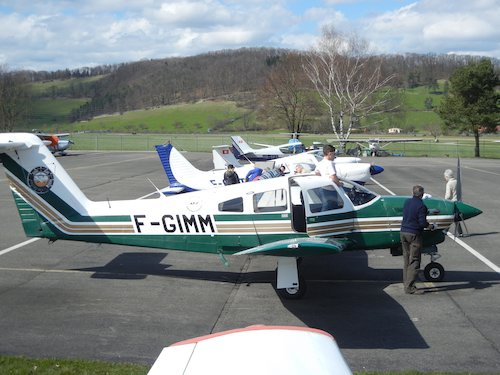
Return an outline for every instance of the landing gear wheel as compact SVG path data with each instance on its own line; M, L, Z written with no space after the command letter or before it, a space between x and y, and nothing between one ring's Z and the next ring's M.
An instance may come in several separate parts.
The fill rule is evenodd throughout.
M298 288L294 287L290 288L277 289L278 294L283 298L285 299L292 300L297 300L302 298L305 294L307 290L307 285L305 281L306 280L299 276L299 286Z
M434 262L430 262L424 269L424 275L427 281L429 281L438 282L443 280L445 273L445 271L443 267L440 263Z

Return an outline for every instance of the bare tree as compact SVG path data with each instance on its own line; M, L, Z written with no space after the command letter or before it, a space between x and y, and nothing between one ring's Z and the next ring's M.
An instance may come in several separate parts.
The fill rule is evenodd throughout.
M333 26L323 27L322 35L316 47L308 53L303 67L307 75L313 84L321 100L328 109L331 125L334 133L339 140L349 138L352 130L361 120L370 114L374 114L389 110L385 104L389 101L390 88L387 86L395 74L383 76L382 69L383 58L370 54L368 42L354 35L347 35L337 32Z
M311 119L314 114L318 111L318 103L315 97L309 81L302 68L302 57L294 53L287 53L279 57L274 64L274 66L261 87L259 94L264 106L263 112L274 121L285 122L290 133L300 133L305 123Z
M4 68L0 67L0 130L8 132L12 131L17 121L20 121L25 118L28 112L30 96L26 83L21 75L14 72L9 72Z

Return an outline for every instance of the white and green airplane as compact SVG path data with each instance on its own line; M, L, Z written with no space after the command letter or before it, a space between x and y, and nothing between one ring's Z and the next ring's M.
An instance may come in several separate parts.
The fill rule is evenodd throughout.
M155 198L139 200L95 201L88 199L41 140L35 135L27 133L0 133L0 154L26 236L43 238L137 246L219 254L223 260L225 255L264 255L277 257L277 290L285 298L300 298L306 290L306 283L299 275L297 260L302 257L335 254L343 251L394 248L400 247L400 226L404 201L409 197L395 196L381 196L347 180L343 181L343 187L338 187L325 177L304 175L276 178L171 196L159 194ZM466 219L479 215L482 211L465 203L433 198L424 200L429 210L428 221L437 225L438 230L424 232L424 245L430 247L432 261L438 256L436 245L445 240L444 231L459 217ZM443 274L443 267L434 261L426 269L426 275L432 280L439 280Z

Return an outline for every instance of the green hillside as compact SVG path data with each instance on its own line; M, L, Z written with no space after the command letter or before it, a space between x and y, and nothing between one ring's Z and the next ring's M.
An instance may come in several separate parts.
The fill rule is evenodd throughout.
M268 128L263 124L259 123L255 111L233 101L216 100L179 104L99 116L87 121L71 123L70 118L71 111L90 101L88 97L76 98L68 97L70 93L85 92L84 88L103 77L75 78L67 80L56 80L32 84L34 98L29 121L17 126L17 130L30 130L34 128L46 131L84 131L144 133L148 132L161 133L194 133L248 131ZM363 120L361 124L372 132L386 133L388 128L399 127L408 132L425 133L429 124L442 124L442 121L433 109L439 105L444 95L442 94L443 82L440 82L439 89L435 92L424 86L408 89L402 91L403 104L398 111ZM286 129L286 124L273 124L273 129L279 128ZM67 95L62 97L56 93ZM370 125L376 123L375 127Z
M123 114L116 114L104 116L100 116L89 121L76 123L72 127L74 131L84 131L137 132L172 133L205 133L213 131L228 131L244 129L244 115L249 111L237 106L235 102L221 101L206 101L193 104L183 104L167 106L152 109L127 112Z

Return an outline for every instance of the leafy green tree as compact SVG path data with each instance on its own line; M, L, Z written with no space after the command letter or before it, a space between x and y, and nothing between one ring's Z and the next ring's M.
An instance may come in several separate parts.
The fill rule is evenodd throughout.
M480 157L479 142L479 138L480 132L484 132L493 131L499 123L500 103L500 97L495 88L500 84L498 73L495 72L494 67L489 59L483 59L479 61L470 63L462 68L457 69L450 78L450 87L449 94L443 101L437 111L444 121L445 125L450 128L473 133L475 138L475 157Z

